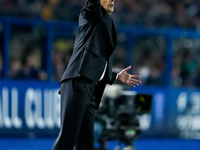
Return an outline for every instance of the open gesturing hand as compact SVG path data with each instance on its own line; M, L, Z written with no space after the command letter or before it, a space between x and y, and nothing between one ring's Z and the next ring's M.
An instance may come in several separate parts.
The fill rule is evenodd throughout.
M118 75L117 80L121 82L122 83L124 83L130 86L135 88L135 86L137 86L142 82L139 80L137 80L141 77L138 75L132 75L126 72L131 69L131 66L130 66L126 68L121 71Z

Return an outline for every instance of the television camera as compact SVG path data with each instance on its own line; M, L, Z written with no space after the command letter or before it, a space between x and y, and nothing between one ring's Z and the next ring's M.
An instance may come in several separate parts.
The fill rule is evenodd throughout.
M100 107L97 114L97 121L102 123L101 124L103 125L104 129L99 140L98 141L100 145L98 150L108 150L107 147L107 141L116 139L119 141L119 145L114 149L116 150L120 150L121 148L120 143L125 143L125 148L124 146L123 150L135 150L134 146L133 145L134 140L140 138L140 127L139 120L138 116L144 114L148 114L152 112L152 96L153 95L149 94L138 93L134 91L125 91L121 90L123 91L118 92L118 94L114 96L112 96L112 92L110 91L106 94L102 100Z

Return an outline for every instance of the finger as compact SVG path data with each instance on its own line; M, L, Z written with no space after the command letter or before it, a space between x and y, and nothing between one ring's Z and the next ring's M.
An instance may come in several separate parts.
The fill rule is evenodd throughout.
M124 71L127 71L131 69L131 66L130 66L126 68L125 67Z
M137 85L138 86L140 82L138 82L130 81L129 83L133 85Z
M135 88L135 85L131 84L128 85L132 87Z
M135 85L130 83L128 83L126 84L132 87L135 88Z
M137 83L141 83L141 81L140 80L132 79L131 78L131 82Z
M140 76L138 75L131 75L131 78L140 78Z

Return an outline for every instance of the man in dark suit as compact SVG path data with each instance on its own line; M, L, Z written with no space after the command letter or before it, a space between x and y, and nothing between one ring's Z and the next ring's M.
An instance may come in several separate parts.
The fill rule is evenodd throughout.
M116 46L116 31L114 23L110 16L114 9L114 0L86 0L85 4L80 13L79 20L79 26L75 42L73 53L67 68L64 73L60 82L61 106L61 128L58 136L54 143L52 150L73 150L75 145L76 150L93 150L94 146L94 125L96 110L98 109L106 84L113 84L115 80L116 80L134 87L140 84L139 77L138 75L131 75L126 72L132 67L130 66L119 73L112 72L113 52Z

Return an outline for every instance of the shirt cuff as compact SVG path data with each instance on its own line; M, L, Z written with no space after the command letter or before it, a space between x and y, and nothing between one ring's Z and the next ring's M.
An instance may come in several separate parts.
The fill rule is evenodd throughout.
M119 76L117 72L116 79L114 80L117 80L118 76Z

